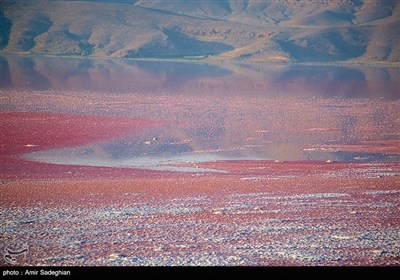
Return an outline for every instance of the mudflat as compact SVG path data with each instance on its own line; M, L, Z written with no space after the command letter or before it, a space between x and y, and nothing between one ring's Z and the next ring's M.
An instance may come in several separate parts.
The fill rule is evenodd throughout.
M127 90L123 92L56 89L40 90L2 87L0 105L0 176L2 223L2 248L30 248L25 255L15 257L19 265L137 266L214 265L386 266L400 264L400 223L399 219L400 191L400 103L395 91L381 98L377 89L360 95L347 97L343 88L339 95L314 95L324 87L318 85L310 95L302 78L284 87L291 95L269 94L261 76L259 86L264 93L256 92L257 82L248 84L238 92L223 91L224 77L191 77L183 79L176 91L148 93ZM204 92L197 94L182 94L195 84ZM372 88L384 88L375 81ZM297 81L300 94L293 91Z

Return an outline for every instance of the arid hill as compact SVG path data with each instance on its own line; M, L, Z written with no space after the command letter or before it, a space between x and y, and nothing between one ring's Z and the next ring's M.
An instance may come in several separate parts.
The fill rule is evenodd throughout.
M177 0L173 1L151 1L147 0L135 1L121 0L111 1L57 1L3 0L0 4L0 48L3 53L96 56L103 57L150 58L168 58L286 62L333 62L396 63L400 62L400 0L395 0L313 0L248 0L194 1Z

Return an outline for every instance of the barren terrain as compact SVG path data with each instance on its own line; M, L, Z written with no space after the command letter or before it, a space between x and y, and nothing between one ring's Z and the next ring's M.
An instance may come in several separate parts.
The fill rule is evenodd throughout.
M399 99L365 98L343 99L339 97L279 97L228 95L139 94L135 93L102 94L98 92L50 90L40 91L2 89L0 123L1 248L28 244L29 252L17 259L19 265L80 265L84 266L125 265L131 266L220 265L343 265L400 265L400 186L399 141L400 121ZM156 170L143 166L118 166L122 157L157 158L158 153L171 159L165 166L177 168L169 171ZM202 155L233 155L238 159L197 160ZM116 166L90 166L84 163L88 157L101 162L107 160ZM51 162L78 155L81 161L75 164ZM172 157L176 153L188 155L192 159L176 162ZM38 156L47 151L51 156L46 159ZM270 159L256 159L257 155L262 155Z
M400 4L399 0L323 1L293 0L272 1L268 0L242 1L159 1L150 0L136 1L50 1L6 0L0 2L0 50L5 53L45 54L51 55L111 57L182 59L233 60L283 62L325 62L368 63L399 63L399 20Z

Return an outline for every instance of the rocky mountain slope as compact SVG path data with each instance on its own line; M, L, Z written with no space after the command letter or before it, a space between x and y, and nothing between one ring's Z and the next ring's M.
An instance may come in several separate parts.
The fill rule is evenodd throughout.
M14 53L141 58L176 58L222 60L236 60L282 62L386 62L395 63L400 62L400 0L360 0L356 1L344 0L247 0L189 1L185 0L163 1L142 0L138 1L121 0L113 1L56 1L2 0L0 4L0 48L2 53Z

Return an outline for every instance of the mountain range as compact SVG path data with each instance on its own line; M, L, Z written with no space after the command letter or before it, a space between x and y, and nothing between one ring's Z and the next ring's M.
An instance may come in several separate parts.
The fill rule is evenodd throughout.
M400 0L220 0L206 1L184 0L155 1L151 0L130 1L126 0L107 1L23 0L1 0L0 5L0 53L9 54L34 54L154 59L236 60L247 61L290 62L328 62L373 63L400 63Z

